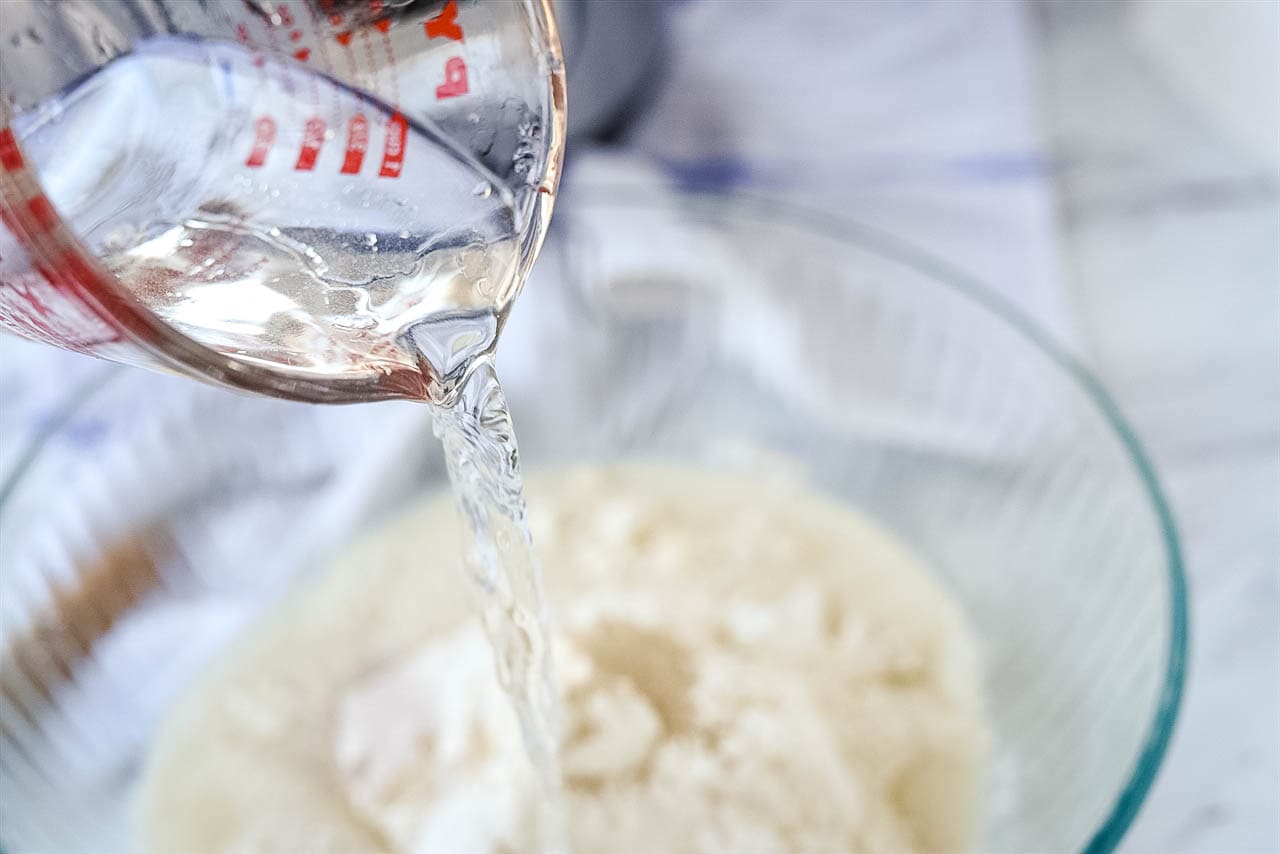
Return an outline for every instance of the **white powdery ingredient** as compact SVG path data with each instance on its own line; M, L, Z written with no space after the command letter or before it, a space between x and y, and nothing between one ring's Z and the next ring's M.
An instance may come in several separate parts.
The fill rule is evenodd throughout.
M889 534L848 508L793 490L761 490L751 481L679 468L633 465L552 472L530 478L531 520L551 591L566 721L562 751L572 847L579 854L819 854L966 850L972 834L988 743L975 644L955 605ZM138 800L141 831L152 852L359 852L512 854L534 850L537 790L481 632L471 619L452 549L454 518L447 496L419 506L343 556L316 585L292 598L248 636L178 706L157 741Z

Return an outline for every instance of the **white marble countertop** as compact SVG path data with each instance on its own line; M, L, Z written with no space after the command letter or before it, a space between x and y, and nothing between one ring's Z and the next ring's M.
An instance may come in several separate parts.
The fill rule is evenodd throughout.
M1127 37L1114 8L1083 13L1062 7L1041 17L1041 100L1055 158L1065 279L1086 358L1101 373L1153 456L1180 527L1191 589L1192 634L1188 689L1165 766L1121 850L1133 854L1207 854L1280 851L1280 197L1276 178L1224 137Z

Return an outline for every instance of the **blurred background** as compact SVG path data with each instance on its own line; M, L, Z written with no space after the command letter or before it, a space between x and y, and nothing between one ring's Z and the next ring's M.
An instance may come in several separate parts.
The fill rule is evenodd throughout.
M1180 527L1191 588L1191 677L1172 748L1122 852L1258 852L1280 850L1280 286L1280 2L1273 0L940 0L761 2L588 0L586 13L565 4L570 89L571 137L561 211L603 185L665 186L674 191L747 193L820 209L894 235L980 280L1032 317L1103 379L1151 453ZM0 337L0 483L25 462L35 444L62 443L68 453L87 453L112 427L109 414L80 418L69 405L115 370L91 359ZM520 355L514 349L502 357L518 374Z

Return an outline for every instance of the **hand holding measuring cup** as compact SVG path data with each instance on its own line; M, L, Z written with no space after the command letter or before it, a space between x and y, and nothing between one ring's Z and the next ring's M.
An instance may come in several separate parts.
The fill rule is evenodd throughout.
M329 402L421 396L431 370L446 370L405 345L423 323L438 326L465 316L468 339L454 343L461 354L489 349L542 241L558 182L564 134L563 64L549 0L259 0L206 4L166 0L72 0L56 4L14 0L0 19L0 216L0 325L25 336L123 362L148 364L264 394Z

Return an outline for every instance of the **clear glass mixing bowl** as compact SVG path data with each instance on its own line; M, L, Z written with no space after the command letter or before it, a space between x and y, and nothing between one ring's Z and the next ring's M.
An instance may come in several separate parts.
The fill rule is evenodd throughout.
M882 234L787 207L739 198L680 198L600 188L565 201L551 243L507 331L500 356L527 466L654 455L758 472L786 469L871 514L913 546L965 608L982 644L995 742L977 851L1111 851L1139 809L1165 752L1183 684L1187 629L1186 593L1173 523L1143 450L1096 379L1007 305L946 266ZM203 663L357 530L408 496L441 486L444 467L422 406L397 402L335 409L254 398L125 369L106 368L72 399L0 494L0 840L9 852L132 851L128 800L157 721Z

